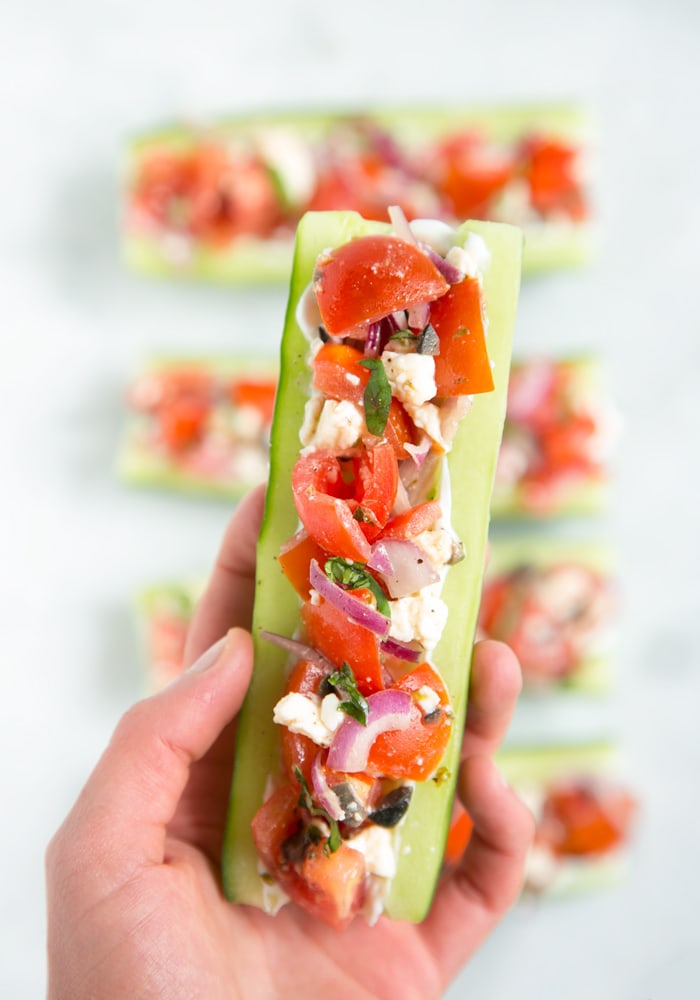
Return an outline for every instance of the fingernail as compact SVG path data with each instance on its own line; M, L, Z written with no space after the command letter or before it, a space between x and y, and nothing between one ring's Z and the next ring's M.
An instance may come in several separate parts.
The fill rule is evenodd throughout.
M205 671L216 663L226 643L228 634L221 638L205 651L200 656L188 669L188 672L201 672Z

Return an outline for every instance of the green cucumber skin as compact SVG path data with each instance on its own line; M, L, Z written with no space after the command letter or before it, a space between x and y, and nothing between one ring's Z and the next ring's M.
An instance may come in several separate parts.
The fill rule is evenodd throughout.
M458 434L448 460L454 496L470 496L470 507L454 503L453 524L469 556L449 572L443 594L448 605L461 611L451 615L444 635L433 657L448 687L455 711L454 729L443 764L447 771L446 781L418 784L400 835L399 867L385 906L389 917L419 922L429 909L441 866L455 786L466 705L470 663L485 556L489 501L505 409L512 337L519 288L522 239L519 230L501 224L469 222L460 227L458 239L464 240L469 231L482 235L493 257L483 283L489 321L488 350L494 366L495 391L478 396ZM281 355L281 375L272 433L271 468L264 518L258 545L257 586L253 630L257 666L239 721L235 768L223 858L223 877L226 894L232 900L262 906L263 891L250 824L263 798L268 776L278 769L278 735L271 715L283 688L287 655L258 637L261 627L291 636L299 623L299 603L275 561L281 545L297 530L298 522L289 483L299 449L298 438L310 376L306 366L307 342L295 319L296 304L311 278L318 253L366 233L389 232L388 225L363 221L356 213L309 213L300 221Z
M133 137L126 152L125 171L127 185L141 156L152 148L168 146L174 150L188 150L208 136L230 139L251 137L261 130L272 127L288 127L309 140L320 139L330 127L344 118L368 117L389 130L398 130L407 148L438 137L453 129L472 127L483 130L494 142L513 142L525 133L539 131L588 147L593 143L594 130L591 118L584 108L567 104L529 104L508 106L489 105L446 108L372 109L371 113L350 110L342 112L315 111L252 115L221 120L203 128L173 124ZM261 284L284 283L289 279L293 247L292 239L237 241L233 248L214 250L194 244L189 261L182 264L174 263L163 250L158 236L126 231L123 241L123 260L133 270L152 277L187 278L227 284ZM597 238L595 227L590 223L570 223L566 222L527 226L522 261L522 273L530 274L585 265L595 253Z
M569 562L579 565L601 574L608 580L612 580L614 576L613 556L609 546L600 541L553 537L543 538L538 535L522 535L513 537L494 534L490 540L489 559L486 578L494 578L511 571L520 566L544 567ZM606 654L598 654L584 657L573 672L566 679L547 688L546 692L533 691L534 698L553 690L561 693L582 694L598 696L608 692L612 684L610 657ZM531 693L526 686L523 697Z
M126 421L115 469L116 477L129 486L146 487L169 492L184 493L207 499L226 501L238 501L255 483L224 481L178 468L170 462L166 456L155 455L152 450L142 447L135 432L136 418L128 414ZM140 374L158 373L185 367L223 377L232 377L236 375L263 376L276 376L277 371L274 359L247 355L231 355L191 356L166 354L151 357Z

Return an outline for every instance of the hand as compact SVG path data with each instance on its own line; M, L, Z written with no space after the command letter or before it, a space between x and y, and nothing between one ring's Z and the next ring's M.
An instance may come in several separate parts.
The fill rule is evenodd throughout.
M180 998L294 998L330 994L336 999L437 997L517 898L534 826L529 812L501 779L491 759L507 727L520 687L520 669L507 647L489 640L476 646L458 792L475 825L461 864L440 883L429 917L419 926L382 919L370 929L360 917L343 933L334 932L290 905L273 918L252 907L231 905L223 897L219 871L237 716L252 670L252 644L248 633L253 599L255 546L262 512L262 492L258 489L240 505L228 529L213 575L195 616L188 640L186 661L195 665L158 694L133 706L120 721L108 747L47 851L49 1000Z

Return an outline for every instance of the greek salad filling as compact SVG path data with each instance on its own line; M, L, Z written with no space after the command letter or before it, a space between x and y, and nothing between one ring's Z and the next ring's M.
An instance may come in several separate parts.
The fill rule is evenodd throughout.
M252 820L252 831L264 879L275 888L266 901L272 910L286 897L336 928L345 926L359 913L374 921L395 871L401 824L409 808L415 782L441 781L441 763L454 721L448 690L432 658L449 614L440 592L448 569L466 555L450 523L451 497L445 457L474 394L493 390L493 380L487 350L480 274L488 264L488 250L482 238L471 233L463 246L455 246L451 228L433 221L408 224L401 209L392 208L393 234L360 236L319 256L312 282L298 305L297 319L307 337L310 388L291 485L300 527L279 551L279 565L301 600L299 633L290 637L263 631L261 636L289 651L289 666L285 689L274 708L274 722L279 726L281 771L270 780L267 797Z

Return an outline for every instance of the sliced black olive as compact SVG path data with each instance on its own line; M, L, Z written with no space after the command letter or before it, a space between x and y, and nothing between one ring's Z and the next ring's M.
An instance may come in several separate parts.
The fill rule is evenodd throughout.
M440 705L433 710L423 716L423 723L427 725L433 725L439 722L442 712Z
M344 812L343 822L350 827L359 827L367 817L367 812L356 796L351 786L348 782L342 782L332 787Z
M412 795L412 786L399 786L388 793L380 802L378 806L369 816L370 821L382 827L389 828L396 826L404 816L408 808Z
M437 333L432 325L428 323L421 333L418 339L417 349L417 353L427 355L437 355L440 351L440 342Z

